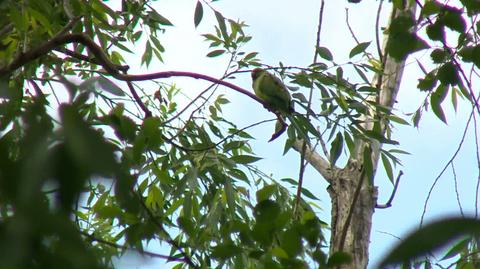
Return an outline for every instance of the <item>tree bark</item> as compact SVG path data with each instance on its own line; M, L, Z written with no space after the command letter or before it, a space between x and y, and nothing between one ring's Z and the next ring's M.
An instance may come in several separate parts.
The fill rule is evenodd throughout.
M380 154L381 144L375 141L357 140L356 145L356 153L350 156L346 166L342 168L326 165L328 161L308 147L304 158L331 184L328 188L332 203L331 224L330 255L340 252L348 253L352 259L351 263L337 267L343 269L358 269L367 267L369 258L369 248L372 219L377 200L377 191L373 181ZM391 110L395 101L399 88L403 72L405 61L397 61L389 56L386 51L388 36L385 36L382 51L383 74L375 76L372 84L380 89L379 93L372 98L376 103ZM384 134L389 124L388 120L379 112L372 110L365 117L367 123L363 127L368 130L372 130L373 126L372 122L376 121L380 123L380 132ZM416 8L415 1L407 1L406 5L403 10L393 8L390 18L390 22L397 17L408 13L414 16ZM365 173L363 156L364 150L368 145L371 149L371 159L373 170L370 176ZM297 151L301 152L301 141L293 145Z

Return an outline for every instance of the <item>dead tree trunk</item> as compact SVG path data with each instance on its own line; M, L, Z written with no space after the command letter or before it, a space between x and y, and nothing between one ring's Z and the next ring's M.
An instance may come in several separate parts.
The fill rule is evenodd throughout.
M377 194L373 179L380 154L381 144L375 141L357 140L356 145L356 154L350 155L346 166L342 168L332 166L322 156L307 147L305 159L331 184L328 188L332 203L331 223L330 256L338 251L348 253L353 260L350 264L342 266L341 269L353 269L366 268L368 263L370 236L373 215L377 200ZM383 74L376 76L372 84L380 89L379 93L371 99L381 106L392 109L397 95L405 64L405 61L398 61L388 56L386 49L388 36L385 36L382 52ZM384 134L389 123L379 112L372 110L365 117L365 123L363 127L368 130L372 130L373 126L372 122L378 122ZM397 17L407 14L415 14L416 6L415 1L404 1L408 3L403 10L393 9L391 15L390 22ZM368 146L371 150L370 156L373 170L370 176L365 173L364 164L364 150ZM301 152L301 141L295 144L295 150Z

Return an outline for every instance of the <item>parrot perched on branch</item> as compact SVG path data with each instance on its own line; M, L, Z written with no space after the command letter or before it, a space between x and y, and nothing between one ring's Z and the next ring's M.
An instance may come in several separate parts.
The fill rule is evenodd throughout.
M251 72L252 80L252 86L256 95L266 103L270 108L276 112L280 112L283 114L289 114L294 112L292 104L291 96L283 82L278 78L272 74L261 68L256 68Z
M257 97L264 101L270 110L277 113L278 118L275 130L275 132L270 140L271 141L277 138L285 131L287 126L284 120L284 116L288 118L298 132L302 133L302 136L306 136L301 129L293 116L294 110L292 102L292 99L288 90L284 83L277 77L261 68L256 68L251 72L252 80L252 86Z

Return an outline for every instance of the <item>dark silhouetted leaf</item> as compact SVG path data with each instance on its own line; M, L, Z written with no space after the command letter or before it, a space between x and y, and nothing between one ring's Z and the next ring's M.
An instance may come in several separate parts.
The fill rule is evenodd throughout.
M455 240L463 236L478 235L480 232L480 221L472 218L446 218L429 224L418 230L409 234L400 244L393 248L382 262L380 267L383 268L389 265L401 264L401 263L413 260L443 247Z
M342 152L343 148L343 137L341 133L339 132L334 139L331 144L330 155L330 163L334 166L336 162L340 156Z
M194 14L194 24L196 28L200 23L203 17L203 7L200 1L197 1L197 2Z

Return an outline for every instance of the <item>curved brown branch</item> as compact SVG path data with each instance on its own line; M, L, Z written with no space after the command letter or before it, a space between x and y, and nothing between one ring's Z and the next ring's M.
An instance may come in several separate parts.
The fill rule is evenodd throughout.
M168 71L137 75L122 74L116 65L109 60L108 56L104 53L103 49L87 36L82 34L66 34L64 35L56 36L43 44L25 53L20 53L9 65L0 68L0 77L5 76L17 69L57 48L66 44L75 43L79 43L85 45L88 49L96 58L96 59L107 72L116 79L124 81L143 81L150 80L173 77L190 77L196 79L201 79L225 86L243 94L268 107L263 101L251 92L233 84L219 79L198 73L181 71Z

